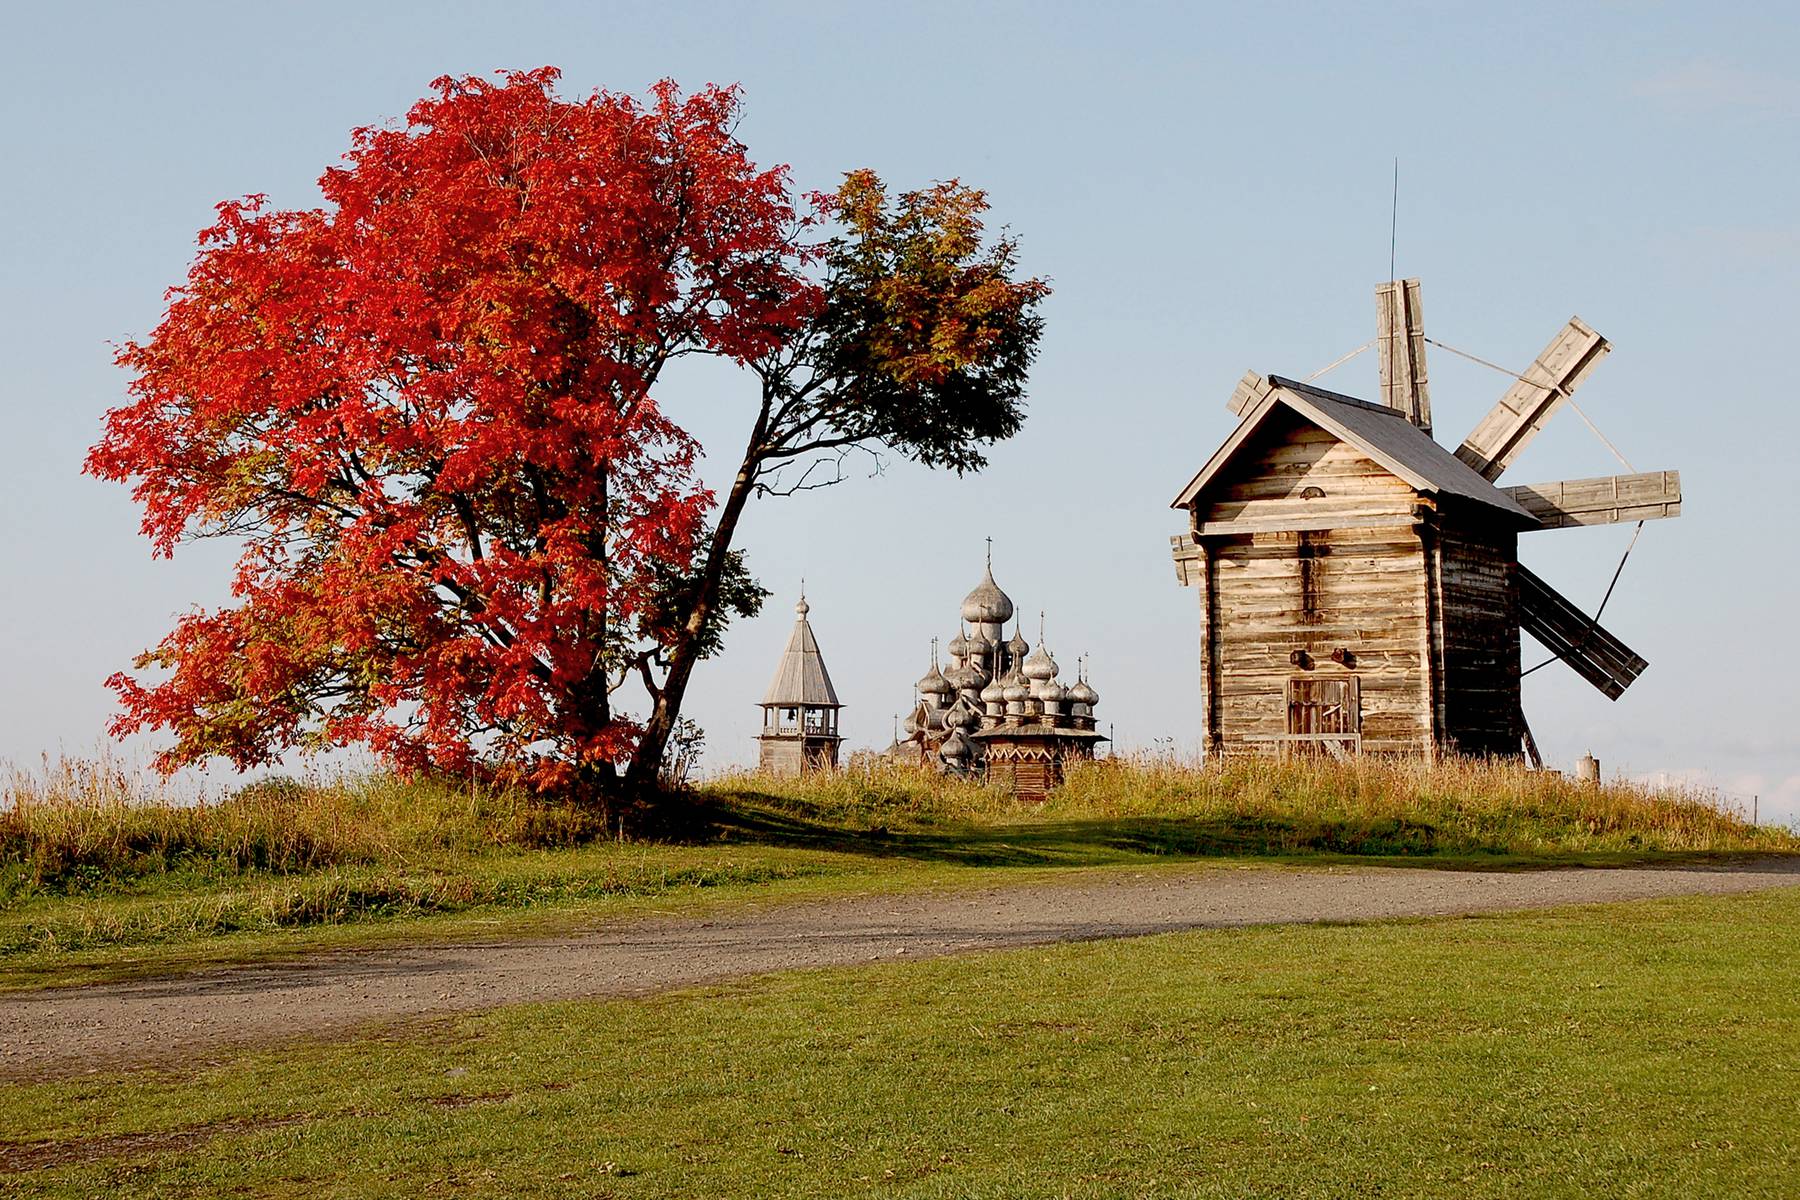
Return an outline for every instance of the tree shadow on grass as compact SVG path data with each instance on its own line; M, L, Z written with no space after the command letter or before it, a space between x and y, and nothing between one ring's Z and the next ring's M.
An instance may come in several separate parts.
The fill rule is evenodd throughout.
M1097 818L1084 820L1025 821L992 825L911 819L905 824L851 828L818 805L754 792L700 798L686 813L685 839L723 840L976 866L1064 866L1101 865L1154 858L1314 858L1321 856L1419 859L1440 856L1444 851L1438 831L1432 826L1393 819L1303 822L1263 816Z
M1441 868L1452 870L1641 865L1715 867L1723 863L1753 863L1764 856L1643 849L1518 852L1502 844L1484 844L1461 833L1404 818L1331 819L1246 815L1098 818L983 824L907 816L904 821L853 828L839 814L810 802L751 791L690 797L664 835L690 842L730 841L977 867L1060 867L1099 866L1156 860L1251 859L1317 865L1340 863Z

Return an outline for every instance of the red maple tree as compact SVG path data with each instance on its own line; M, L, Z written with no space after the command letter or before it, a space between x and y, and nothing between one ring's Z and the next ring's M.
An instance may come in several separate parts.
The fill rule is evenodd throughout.
M229 607L190 613L136 665L161 677L112 676L123 706L114 733L163 728L176 736L157 761L167 770L218 755L245 769L299 748L365 744L401 768L496 769L547 787L612 776L621 761L646 780L662 760L694 662L717 649L730 616L754 612L763 596L730 543L745 501L793 461L875 444L960 471L982 464L976 445L1014 432L1044 284L1011 280L1013 244L981 245L981 194L950 183L889 201L874 175L853 172L839 192L797 200L784 168L758 169L734 135L740 97L716 86L685 96L665 82L643 101L606 92L564 101L547 68L498 78L441 78L401 126L358 129L343 164L322 176L323 208L283 212L256 196L224 204L159 326L117 356L132 374L130 403L109 413L85 470L130 485L158 555L193 537L235 537L242 546ZM691 353L726 357L756 377L761 408L733 487L721 503L697 481L695 441L661 412L652 393L667 363ZM642 723L616 710L612 697L630 679L648 690L652 710Z

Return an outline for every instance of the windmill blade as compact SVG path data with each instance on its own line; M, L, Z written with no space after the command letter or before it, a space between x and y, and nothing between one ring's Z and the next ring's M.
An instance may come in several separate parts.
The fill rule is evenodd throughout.
M1682 499L1679 473L1673 470L1525 485L1501 489L1539 520L1542 529L1632 522L1680 516Z
M1498 478L1611 347L1609 342L1577 317L1573 317L1467 437L1455 455L1488 480Z
M1430 403L1426 374L1425 346L1419 292L1420 282L1417 278L1383 283L1376 288L1378 322L1377 335L1382 403L1403 413L1409 421L1429 433L1431 429Z
M1630 649L1520 563L1516 568L1519 591L1520 626L1610 699L1616 700L1647 667L1647 661Z

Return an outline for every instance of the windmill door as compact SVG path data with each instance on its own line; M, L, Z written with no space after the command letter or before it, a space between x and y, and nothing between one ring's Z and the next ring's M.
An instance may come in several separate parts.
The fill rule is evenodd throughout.
M1351 675L1335 677L1312 676L1290 679L1287 685L1287 736L1285 744L1291 753L1339 757L1360 752L1360 694L1358 677Z

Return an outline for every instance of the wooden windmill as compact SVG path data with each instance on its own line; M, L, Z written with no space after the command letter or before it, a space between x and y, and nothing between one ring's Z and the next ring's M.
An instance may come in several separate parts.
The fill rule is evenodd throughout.
M1381 404L1376 405L1277 376L1246 375L1229 402L1241 423L1174 502L1190 514L1190 531L1173 540L1179 578L1201 590L1204 741L1210 752L1375 750L1537 755L1519 703L1521 629L1610 698L1616 700L1647 666L1646 661L1517 560L1518 532L1639 521L1680 514L1679 473L1666 471L1503 487L1494 483L1611 348L1604 338L1573 317L1452 454L1433 439L1418 280L1403 280L1377 288Z

